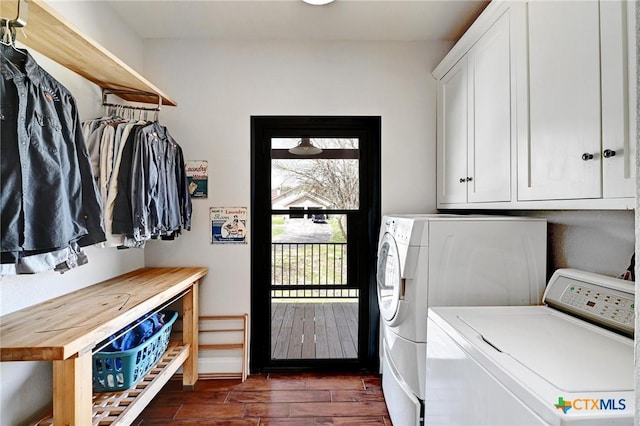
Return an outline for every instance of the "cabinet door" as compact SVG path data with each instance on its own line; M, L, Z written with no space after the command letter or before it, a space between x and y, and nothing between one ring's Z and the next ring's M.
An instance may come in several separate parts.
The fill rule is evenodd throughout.
M512 102L510 86L510 16L508 10L492 26L473 47L468 54L469 86L471 113L469 118L468 175L472 180L468 182L467 193L469 202L495 202L510 201L511 183L511 108Z
M529 138L518 148L518 200L593 198L601 198L601 167L600 84L599 3L595 1L532 1L527 3L529 83Z
M468 95L467 88L468 84L467 59L465 55L440 81L438 87L438 135L437 139L438 151L437 166L438 198L441 203L466 203L467 154L468 110Z
M601 18L602 94L602 138L603 198L635 197L635 153L636 99L634 95L636 91L635 79L636 73L636 45L635 2L615 0L601 2L600 9Z

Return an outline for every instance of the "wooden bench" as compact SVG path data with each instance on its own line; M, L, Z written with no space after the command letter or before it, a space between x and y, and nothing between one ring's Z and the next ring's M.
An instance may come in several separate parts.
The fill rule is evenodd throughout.
M198 282L207 272L207 268L197 267L179 268L142 268L82 289L0 317L0 361L53 361L53 417L38 424L70 425L130 424L178 369L183 366L183 386L192 389L198 379ZM97 344L145 314L156 310L181 297L183 309L182 316L183 323L182 342L172 342L164 357L159 363L160 369L152 370L150 379L141 381L142 389L134 386L123 404L115 403L122 398L122 393L92 394L92 351Z

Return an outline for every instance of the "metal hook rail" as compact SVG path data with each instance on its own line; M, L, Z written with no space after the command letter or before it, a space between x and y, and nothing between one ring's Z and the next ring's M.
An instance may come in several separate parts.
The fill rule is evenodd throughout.
M133 109L151 111L160 111L162 106L163 99L161 95L157 93L151 92L146 92L137 90L121 89L112 89L102 88L102 106L113 106L124 107L129 109ZM123 105L115 104L111 104L107 103L107 96L110 94L118 95L125 94L141 95L154 96L158 96L158 105L156 108L140 107Z

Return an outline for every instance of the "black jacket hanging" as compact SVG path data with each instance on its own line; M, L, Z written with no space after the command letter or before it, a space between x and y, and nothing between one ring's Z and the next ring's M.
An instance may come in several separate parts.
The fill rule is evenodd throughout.
M61 249L75 243L82 247L94 244L105 240L101 217L102 213L99 197L92 176L90 163L82 132L75 100L68 90L38 65L26 51L22 54L9 46L1 45L0 83L1 133L0 220L2 263L9 263L22 256Z

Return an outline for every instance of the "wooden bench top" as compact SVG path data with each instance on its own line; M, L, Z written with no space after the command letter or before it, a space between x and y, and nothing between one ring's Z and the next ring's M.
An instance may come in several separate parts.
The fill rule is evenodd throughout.
M191 287L196 282L208 272L207 268L199 267L174 268L142 268L76 291L0 317L0 361L64 360L76 354L83 354L92 349L95 345L145 314L164 304Z

